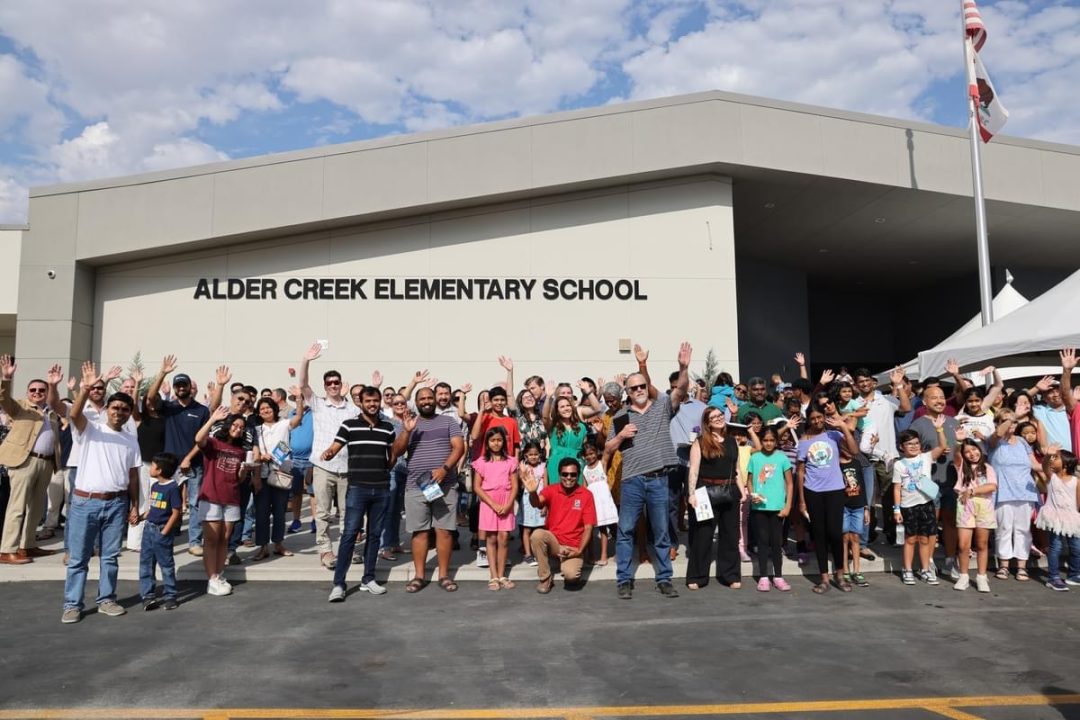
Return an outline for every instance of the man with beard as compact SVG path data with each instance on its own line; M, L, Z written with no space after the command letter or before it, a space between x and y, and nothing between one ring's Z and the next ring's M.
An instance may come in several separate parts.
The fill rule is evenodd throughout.
M752 377L748 382L749 401L739 406L736 422L747 425L749 421L748 415L752 412L759 414L764 424L781 417L782 413L779 407L767 399L767 387L764 379L760 377Z
M584 553L590 542L597 520L592 492L578 482L582 464L575 458L565 457L558 463L559 482L538 490L538 480L529 473L523 479L526 496L523 500L538 508L547 508L545 528L534 530L530 539L531 550L537 560L539 581L537 593L548 594L555 583L550 564L550 557L558 557L565 588L573 588L580 582Z
M672 584L671 542L668 532L668 476L678 462L671 436L670 425L673 415L688 391L689 380L687 373L692 351L690 344L683 341L678 352L679 374L670 394L660 395L641 371L630 375L626 381L629 404L614 417L605 448L608 454L621 449L623 464L616 553L617 569L617 591L619 599L631 599L633 587L633 535L638 518L646 508L652 531L656 562L657 590L666 598L679 597Z
M416 401L420 417L405 424L402 435L408 451L407 475L405 495L406 530L412 534L412 550L415 574L406 587L406 592L415 593L424 586L425 571L424 567L429 545L428 531L435 528L437 557L440 587L449 592L457 590L457 585L448 575L453 542L451 532L456 529L456 510L458 497L456 468L465 451L464 438L459 420L451 416L436 414L435 391L425 387L416 392Z
M405 450L406 439L403 432L400 441L395 441L394 426L380 415L381 397L378 387L366 386L358 391L361 413L358 417L345 420L339 429L332 444L322 455L323 460L332 460L343 447L347 447L348 483L344 528L341 537L330 602L343 602L346 595L346 576L351 563L357 537L366 515L368 539L364 553L364 572L359 589L374 595L386 594L386 589L375 581L375 568L378 558L379 544L389 499L390 471L399 455ZM409 419L408 423L415 426L415 419Z
M148 413L156 415L164 420L165 432L165 450L179 458L186 458L195 446L194 439L199 429L209 421L211 413L220 405L222 389L232 379L226 367L219 368L216 375L216 384L208 407L197 401L193 395L191 378L182 372L173 378L173 400L162 400L160 393L161 386L166 376L176 370L177 356L169 355L163 358L161 367L148 388L146 402ZM179 481L183 483L188 505L188 530L189 554L202 557L202 531L198 505L198 497L204 472L201 453L195 453L192 459L181 464L179 468ZM72 458L76 452L73 448Z

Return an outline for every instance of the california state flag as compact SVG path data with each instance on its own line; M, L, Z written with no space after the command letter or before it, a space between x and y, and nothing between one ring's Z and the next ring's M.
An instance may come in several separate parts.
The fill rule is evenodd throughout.
M974 99L976 110L975 119L978 124L982 141L987 142L1003 128L1009 116L1008 112L999 99L989 75L980 58L980 52L986 41L987 34L977 7L975 0L963 0L964 22L968 62L967 73L969 88L969 95Z

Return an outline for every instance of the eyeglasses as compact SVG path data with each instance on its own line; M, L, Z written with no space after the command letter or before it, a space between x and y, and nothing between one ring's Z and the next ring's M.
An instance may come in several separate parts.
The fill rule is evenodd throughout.
M90 392L104 392L105 388L101 386L93 386L90 388Z
M647 389L647 384L639 384L637 385L628 386L628 391L635 392Z
M47 388L28 388L27 392L30 393L45 393L47 392Z
M391 403L393 407L394 406L404 406L407 404L403 401L396 401Z
M324 380L324 386L340 386L343 382L340 380Z
M562 478L578 478L578 472L567 472L569 473L560 472L559 475Z

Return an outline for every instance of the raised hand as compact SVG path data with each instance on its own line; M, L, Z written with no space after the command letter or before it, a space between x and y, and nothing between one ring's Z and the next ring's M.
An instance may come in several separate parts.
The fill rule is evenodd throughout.
M427 369L415 371L413 381L415 385L420 385L426 381L429 377L429 373Z
M229 409L226 405L221 405L211 414L211 419L216 422L223 420L229 415Z
M905 374L904 369L899 366L890 371L889 376L890 382L894 385L900 385L903 381Z
M13 361L10 355L2 355L0 358L0 376L6 381L12 380L18 366Z
M839 429L848 428L846 423L838 414L825 418L825 424L829 427Z
M144 379L144 373L139 369L137 368L132 371L130 378L135 384L136 388L136 392L138 392Z
M946 415L942 414L932 420L932 425L936 428L940 428L944 427Z
M801 352L796 352L794 355L794 360L797 365L801 367L805 366L805 355Z
M1076 349L1072 347L1065 347L1059 354L1061 360L1061 364L1064 371L1070 372L1077 367Z
M417 416L410 411L407 411L403 419L403 427L406 432L411 432L415 429L417 422Z
M733 417L737 414L739 409L738 405L734 402L732 398L725 396L725 400L726 406L729 412Z
M522 462L519 470L523 485L526 491L530 493L535 492L538 487L538 481L534 476L530 468Z
M177 367L177 359L175 355L167 355L163 358L160 373L163 375L168 375L175 371Z
M583 393L588 392L589 388L588 384L583 380L579 380L577 384L578 389Z
M223 389L228 385L232 378L231 372L228 366L222 365L215 370L215 380L219 386Z
M58 385L64 380L64 374L62 366L59 364L53 364L47 372L46 376L46 380L49 385L54 386Z
M384 380L383 376L379 370L375 370L372 374L371 379L371 387L381 387Z
M88 388L95 384L100 379L97 373L96 366L92 361L86 361L81 365L82 377L82 387Z
M995 366L988 366L982 369L979 374L985 377L991 377L996 370Z
M106 384L118 378L122 373L122 368L117 365L111 367L105 374L102 378L106 383Z
M833 381L835 377L835 373L830 369L825 369L822 373L819 383L820 385L825 386L829 385Z
M614 377L614 381L622 387L625 387L625 383L626 381L627 375L623 373L619 373Z
M649 357L649 352L641 347L640 344L634 344L633 349L634 354L636 359L639 364L643 364L646 363Z
M956 428L955 433L955 437L958 443L962 443L963 441L967 439L968 435L966 427L961 425Z
M301 396L301 392L298 385L293 385L288 388L288 394L295 398Z
M464 394L468 394L472 392L473 388L472 383L465 383L460 387L460 391Z
M1049 391L1053 386L1054 377L1050 376L1045 376L1037 382L1035 386L1040 393L1045 393Z
M945 365L945 370L951 375L955 375L959 373L960 367L957 361L952 358L948 358Z
M438 383L438 377L428 377L421 383L421 387L431 388Z
M689 342L683 341L680 346L677 356L678 365L682 370L688 367L690 363L692 355L692 348Z
M74 392L77 385L77 378L73 375L68 378L66 385L69 391L70 392Z
M512 372L514 368L513 362L511 358L504 356L499 356L498 361L501 367L508 372Z
M303 359L309 362L317 359L321 356L322 350L322 345L315 341L304 354Z

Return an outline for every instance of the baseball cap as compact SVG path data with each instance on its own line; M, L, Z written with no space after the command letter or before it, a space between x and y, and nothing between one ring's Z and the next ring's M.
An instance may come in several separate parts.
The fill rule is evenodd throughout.
M182 373L175 375L172 383L174 386L179 385L191 385L191 380L189 375Z

